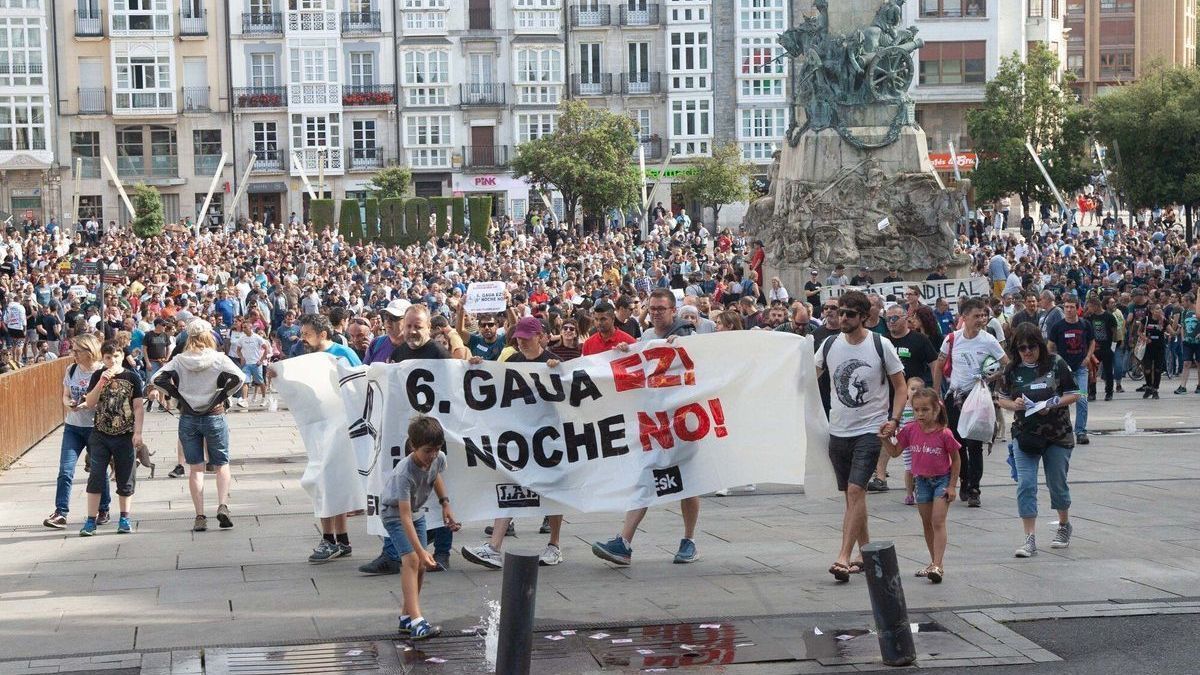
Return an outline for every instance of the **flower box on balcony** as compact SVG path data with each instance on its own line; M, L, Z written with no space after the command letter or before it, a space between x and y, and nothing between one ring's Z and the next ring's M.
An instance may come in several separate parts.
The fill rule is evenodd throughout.
M243 94L238 97L238 106L243 108L250 107L262 108L269 107L281 107L283 103L282 95L273 93L260 93L256 94Z
M343 106L385 105L394 103L394 96L391 92L383 91L376 92L361 92L344 94L342 100Z

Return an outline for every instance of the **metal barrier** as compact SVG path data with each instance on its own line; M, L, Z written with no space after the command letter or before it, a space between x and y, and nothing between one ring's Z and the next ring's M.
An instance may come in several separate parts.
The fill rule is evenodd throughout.
M51 362L32 365L0 376L0 469L6 468L56 428L63 423L65 411L62 401L62 382L64 374L72 361L70 358L61 358Z

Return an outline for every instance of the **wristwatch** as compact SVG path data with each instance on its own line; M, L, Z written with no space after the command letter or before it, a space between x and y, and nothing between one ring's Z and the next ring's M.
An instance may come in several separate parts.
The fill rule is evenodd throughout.
M439 498L439 504L444 505L448 504L450 502L450 498L448 497L443 497Z

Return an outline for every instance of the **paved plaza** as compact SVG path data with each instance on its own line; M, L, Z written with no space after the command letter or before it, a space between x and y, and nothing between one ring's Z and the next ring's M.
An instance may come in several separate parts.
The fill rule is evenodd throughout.
M194 533L186 480L166 478L173 462L175 418L158 412L148 416L146 441L158 450L156 479L140 468L131 535L119 537L111 524L90 540L76 536L85 508L82 470L78 474L67 531L46 530L40 522L52 509L60 432L50 435L0 476L0 543L0 672L13 671L30 659L347 639L390 634L400 607L399 577L361 577L355 568L378 554L378 539L365 534L362 520L352 521L353 557L318 566L305 562L318 537L308 498L297 484L306 460L290 413L231 413L234 529ZM872 538L896 541L909 606L915 612L988 610L999 622L1015 616L1004 609L1043 604L1180 601L1200 593L1200 469L1194 457L1200 446L1196 417L1200 396L1168 396L1154 404L1127 393L1111 403L1092 404L1091 428L1119 431L1125 413L1132 410L1141 429L1179 429L1185 433L1094 434L1092 445L1075 448L1070 474L1075 534L1069 550L1044 549L1032 560L1016 560L1011 552L1022 541L1013 484L1000 446L988 458L980 510L959 503L951 510L945 582L937 587L906 575L927 562L916 509L902 505L903 490L870 496ZM757 493L704 498L697 542L703 560L693 565L670 564L682 529L676 508L652 510L635 542L634 565L615 570L589 553L590 541L612 537L621 519L616 513L570 516L563 535L564 564L540 570L536 612L540 626L665 622L711 617L861 614L870 607L863 577L839 586L826 571L839 540L841 506L836 498L813 498L785 486L766 486ZM482 523L471 523L458 535L450 572L429 575L422 601L428 615L454 633L480 624L489 600L498 600L501 575L466 563L456 549L482 540ZM534 521L520 521L508 547L539 551L544 541ZM1049 544L1053 515L1043 488L1040 538ZM891 484L899 487L897 460Z

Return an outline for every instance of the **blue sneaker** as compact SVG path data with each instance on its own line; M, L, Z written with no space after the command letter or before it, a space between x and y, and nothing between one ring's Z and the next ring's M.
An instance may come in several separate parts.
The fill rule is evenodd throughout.
M128 517L120 517L118 521L117 534L126 534L131 533L131 526L130 521Z
M399 621L398 632L403 635L409 635L412 631L412 622L410 616L400 616Z
M685 564L695 562L699 559L694 540L683 538L680 543L679 549L674 558L673 562L676 564Z
M593 554L602 559L617 565L626 566L631 565L631 560L632 550L630 546L626 545L622 537L618 536L606 542L595 542L592 546L592 550Z
M96 522L94 518L88 517L79 532L80 537L88 537L93 536L96 532Z
M431 625L427 620L423 619L418 623L412 624L411 627L410 638L414 640L421 640L431 638L441 634L441 630L440 626Z

